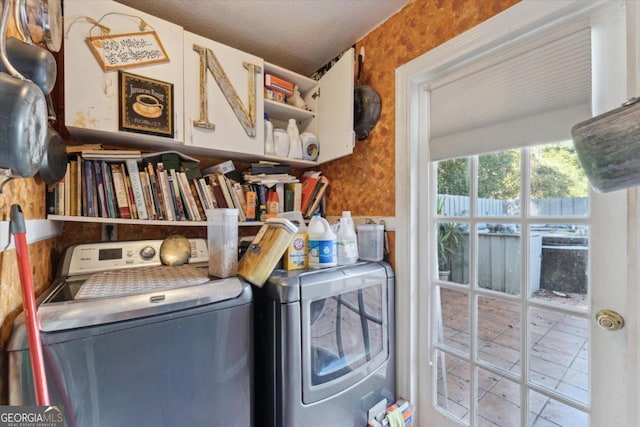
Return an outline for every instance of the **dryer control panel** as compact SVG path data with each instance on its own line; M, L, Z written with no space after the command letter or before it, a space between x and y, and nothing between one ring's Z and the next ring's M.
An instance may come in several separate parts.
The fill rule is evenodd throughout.
M68 251L63 267L62 276L70 276L124 268L130 268L161 265L160 254L160 246L164 240L139 240L137 241L116 241L82 244L76 245L72 251ZM207 243L205 239L189 239L191 246L191 255L188 262L191 264L208 262L208 254Z

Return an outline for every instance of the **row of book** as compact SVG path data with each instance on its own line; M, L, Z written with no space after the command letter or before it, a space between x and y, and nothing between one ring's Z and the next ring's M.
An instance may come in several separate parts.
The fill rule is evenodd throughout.
M306 173L300 180L286 173L271 174L251 172L257 170L270 170L263 167L249 168L243 175L236 172L232 162L228 161L202 171L197 160L176 152L144 154L134 150L101 150L83 150L70 155L65 176L60 182L48 187L47 198L48 213L57 215L152 220L189 221L206 221L206 210L220 208L237 208L239 222L261 221L275 212L267 212L267 200L271 191L278 200L278 212L299 210L307 217L321 208L328 180L317 173ZM310 191L312 180L314 186L323 187L322 191Z

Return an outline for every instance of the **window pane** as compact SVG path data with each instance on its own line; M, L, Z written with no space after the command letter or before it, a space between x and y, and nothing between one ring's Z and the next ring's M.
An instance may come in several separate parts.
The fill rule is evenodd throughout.
M469 284L469 245L468 224L455 222L440 222L437 224L438 230L438 240L437 244L438 258L438 270L440 274L440 280L449 281L462 284Z
M470 396L470 380L469 375L468 362L440 351L436 351L437 387L437 406L450 414L457 419L468 421Z
M520 401L521 389L520 385L505 378L480 368L478 370L479 383L478 400L478 414L479 418L477 426L520 426ZM483 390L481 377L491 377L492 383L488 390Z
M439 343L446 345L468 355L470 350L469 319L469 298L467 292L461 292L443 288L436 288L436 296L440 296L440 319L436 319L436 334Z
M529 391L529 425L533 427L560 426L584 427L588 426L588 414L570 407L554 399L549 398L541 394L534 391Z
M506 301L501 299L484 297L478 297L478 319L477 323L478 333L478 359L491 364L498 368L515 373L519 372L513 369L519 362L521 358L520 347L520 307L518 303Z
M588 253L589 249L588 226L576 224L533 224L530 231L530 249L531 253L530 262L530 294L533 299L557 304L574 306L586 310L588 302L588 269ZM534 255L534 251L540 255L538 260Z
M519 295L521 282L520 235L519 227L513 224L479 224L478 229L478 286L482 288L514 295Z
M588 319L544 309L532 308L529 313L529 374L531 382L562 394L567 397L587 405L589 397L588 364Z
M450 160L437 162L437 188L438 200L436 208L438 216L468 216L470 211L469 197L470 193L469 176L469 158L461 158Z
M480 155L478 163L478 197L477 212L478 216L518 216L520 212L520 202L521 198L520 183L520 150L510 150L495 153Z
M530 211L532 216L588 216L588 181L579 163L572 140L567 142L531 147L530 152L531 180L531 194Z

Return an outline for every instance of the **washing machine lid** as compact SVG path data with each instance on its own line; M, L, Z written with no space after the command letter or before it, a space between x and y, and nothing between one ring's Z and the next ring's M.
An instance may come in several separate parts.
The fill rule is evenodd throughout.
M203 270L187 264L177 266L151 266L118 270L114 270L94 273L88 277L74 297L74 300L124 296L203 284L210 280Z
M140 292L140 287L146 285L142 282L131 282L122 285L136 292L126 294L110 295L99 297L89 297L103 287L104 283L96 280L97 285L92 287L80 298L59 302L45 301L37 308L40 321L40 331L49 332L118 322L172 312L210 304L233 305L237 300L237 304L245 304L244 298L239 298L248 284L235 277L226 279L212 280L206 278L203 283L193 284L178 282L172 287L157 287ZM63 282L58 288L66 286Z

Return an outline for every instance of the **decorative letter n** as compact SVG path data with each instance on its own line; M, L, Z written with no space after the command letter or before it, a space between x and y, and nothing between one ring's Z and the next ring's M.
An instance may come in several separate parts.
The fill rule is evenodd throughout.
M207 77L207 70L211 72L219 87L248 136L253 137L257 133L255 128L256 122L255 111L256 107L255 78L255 74L261 73L261 67L248 63L243 63L244 68L248 70L249 74L248 84L249 90L249 109L240 101L239 97L213 52L209 49L197 45L193 45L193 50L199 53L200 59L200 119L193 122L193 126L210 129L215 129L215 125L208 120Z

